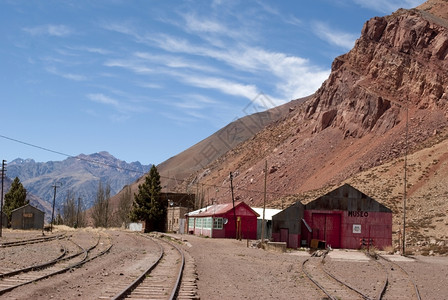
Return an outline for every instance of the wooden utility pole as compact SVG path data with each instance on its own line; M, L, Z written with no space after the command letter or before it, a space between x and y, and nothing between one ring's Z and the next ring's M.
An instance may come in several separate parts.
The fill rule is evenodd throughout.
M230 174L230 178L231 194L233 206L233 210L235 225L235 238L238 239L238 232L236 215L235 206L234 198L233 185L233 175L231 171Z
M262 245L264 243L265 227L265 208L266 204L267 188L267 159L265 162L264 174L265 172L264 181L264 197L262 222L261 233L261 241Z
M1 192L0 213L0 237L2 237L3 218L3 201L4 183L5 171L6 160L4 160L2 161L1 180Z
M62 185L59 183L54 183L54 185L52 186L54 189L54 196L52 210L52 217L50 227L50 231L52 232L54 220L54 213L55 203L56 193L56 189Z
M406 243L405 239L406 237L405 231L406 223L406 212L407 182L407 164L408 144L408 112L409 100L406 102L408 102L406 108L406 125L405 144L405 148L404 169L404 184L403 205L403 226L402 247L402 253L403 257L406 253L405 251Z

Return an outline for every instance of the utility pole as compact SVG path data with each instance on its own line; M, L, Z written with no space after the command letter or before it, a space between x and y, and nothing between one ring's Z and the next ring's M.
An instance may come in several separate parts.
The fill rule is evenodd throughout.
M235 238L238 239L237 224L236 214L235 207L234 197L233 188L233 175L231 171L230 174L230 178L231 194L233 206L233 210L235 225Z
M52 232L54 220L54 213L55 203L56 193L56 189L62 185L59 183L54 183L54 185L52 186L54 189L54 194L52 210L52 217L50 227L50 231Z
M2 237L3 218L3 202L4 182L5 172L6 160L4 160L2 161L1 180L1 192L0 213L1 217L0 218L0 237Z
M405 144L405 148L404 169L404 184L403 205L403 226L402 247L402 254L404 257L406 253L405 250L406 244L405 240L406 236L405 232L406 222L406 207L407 187L407 165L408 145L408 114L409 99L407 102L408 102L406 108L406 125Z
M267 188L267 159L265 162L264 174L265 172L264 183L264 197L263 210L263 214L261 232L261 240L262 246L264 242L265 228L265 208L266 204Z

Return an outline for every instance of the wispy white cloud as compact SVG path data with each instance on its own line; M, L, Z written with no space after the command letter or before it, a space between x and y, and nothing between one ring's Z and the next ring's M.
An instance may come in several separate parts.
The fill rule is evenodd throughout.
M67 79L75 81L83 81L87 80L87 77L83 75L78 74L68 73L60 71L54 67L47 67L46 70L50 73L64 78Z
M317 21L313 23L313 30L318 37L323 40L331 44L338 46L347 50L352 49L355 43L357 36L351 33L341 31L333 28L323 22Z
M115 113L113 119L118 120L122 120L127 119L127 116L132 113L137 113L142 112L147 110L143 107L133 104L126 103L124 102L103 94L104 93L92 93L85 96L90 100L97 103L112 107L116 112L120 114L120 115L125 117L118 117Z
M23 30L33 36L49 35L50 36L63 37L68 36L74 33L72 29L64 25L60 25L46 24L47 25L43 25L34 27L29 27L23 28Z
M277 52L251 45L255 41L244 39L244 30L233 30L227 21L199 16L195 11L181 14L182 18L170 25L176 26L188 33L201 38L201 40L190 39L188 35L182 37L164 33L150 33L139 32L129 23L113 23L103 24L103 28L128 35L136 41L167 53L173 53L177 55L156 54L152 51L134 53L131 57L106 61L105 66L125 68L139 74L160 73L191 86L216 90L222 93L252 100L262 91L256 82L269 87L269 91L264 91L278 104L288 100L309 95L316 91L323 81L328 77L329 71L313 65L306 59L285 53ZM348 50L354 45L355 37L345 33L332 31L322 25L318 32L321 37L331 43ZM276 14L277 10L265 5L261 7L265 13ZM224 70L218 71L222 63L234 69L229 72L226 67L225 75L220 75ZM302 22L296 18L288 20L296 25ZM176 71L176 69L185 69L189 71L186 75ZM273 87L276 95L269 92Z
M395 11L400 8L404 8L408 9L416 7L420 5L427 0L378 0L374 1L368 0L352 0L357 4L362 7L371 9L380 12L385 13L389 13Z
M139 58L147 62L154 64L162 65L171 68L181 68L193 70L198 70L208 72L217 72L217 69L208 65L202 64L199 62L187 59L183 57L170 55L159 55L161 54L156 55L148 52L136 52L133 57Z
M152 69L142 64L141 62L129 59L116 59L112 60L112 59L105 62L104 61L104 66L111 67L118 67L131 70L136 73L144 74L153 73Z
M80 46L68 46L66 48L71 49L69 50L83 51L91 53L103 55L107 55L111 53L112 52L106 49L94 47Z

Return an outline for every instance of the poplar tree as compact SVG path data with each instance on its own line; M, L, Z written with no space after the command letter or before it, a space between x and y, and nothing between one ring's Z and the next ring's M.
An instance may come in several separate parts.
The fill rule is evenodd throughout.
M92 214L93 222L95 227L103 227L107 228L110 224L109 225L110 211L109 204L110 194L111 188L108 182L104 188L101 179L99 182L98 189L95 202L92 208Z
M145 231L157 230L162 231L164 230L166 209L166 205L162 204L161 192L162 188L160 182L160 176L156 167L153 165L150 170L149 174L145 178L145 182L138 186L138 194L134 194L134 200L132 209L130 215L131 221L146 221Z

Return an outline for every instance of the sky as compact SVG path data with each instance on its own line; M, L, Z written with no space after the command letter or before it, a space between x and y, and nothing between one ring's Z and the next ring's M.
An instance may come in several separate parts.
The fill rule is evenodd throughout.
M364 23L372 17L388 15L400 8L413 8L425 2L421 0L314 0L310 1L226 0L171 1L131 0L35 0L0 0L0 160L33 159L39 162L64 160L69 156L107 151L118 159L145 164L158 164L201 141L229 123L248 114L270 108L314 93L329 75L334 58L349 51L359 36Z

